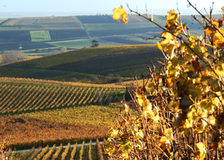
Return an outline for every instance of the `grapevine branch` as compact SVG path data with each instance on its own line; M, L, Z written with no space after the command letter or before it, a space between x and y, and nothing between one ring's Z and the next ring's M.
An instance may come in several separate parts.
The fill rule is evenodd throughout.
M212 25L212 21L211 21L197 9L189 0L187 0L189 4L200 16L208 22L209 22L210 26L211 24L213 28L214 27L222 36L223 38L224 36L224 34L218 29L220 28L217 28L213 23Z
M222 86L224 86L224 82L222 80L218 75L215 70L209 62L208 60L207 60L202 56L196 52L190 47L186 41L184 41L183 37L179 36L177 36L158 23L154 21L150 18L149 18L146 16L138 12L133 10L127 5L130 11L131 12L132 12L145 19L149 21L163 30L170 33L171 34L178 39L182 41L183 41L183 42L192 52L193 53L200 58L200 59L204 64L210 68L215 75L217 79L218 79ZM197 10L201 16L210 22L204 15ZM191 3L190 4L194 9L198 9L191 4ZM217 27L213 25L213 26L217 28L214 28L220 32L218 28ZM224 37L224 36L222 33L223 37Z

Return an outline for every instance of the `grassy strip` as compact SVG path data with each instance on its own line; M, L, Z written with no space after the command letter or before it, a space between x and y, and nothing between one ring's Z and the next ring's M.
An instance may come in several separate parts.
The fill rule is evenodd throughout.
M30 31L30 34L32 42L39 42L46 41L50 41L51 39L50 35L48 31Z

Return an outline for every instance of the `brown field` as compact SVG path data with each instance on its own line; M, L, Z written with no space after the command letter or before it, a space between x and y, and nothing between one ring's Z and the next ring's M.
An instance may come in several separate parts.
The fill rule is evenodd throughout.
M110 128L105 126L81 125L76 125L63 123L59 122L55 122L44 120L19 116L8 116L10 117L3 116L5 117L0 117L0 136L1 140L3 139L7 146L23 144L24 145L32 146L36 144L36 145L40 145L44 143L45 142L56 142L60 140L60 142L66 141L67 140L71 140L78 141L88 139L95 139L98 137L105 137L109 129Z

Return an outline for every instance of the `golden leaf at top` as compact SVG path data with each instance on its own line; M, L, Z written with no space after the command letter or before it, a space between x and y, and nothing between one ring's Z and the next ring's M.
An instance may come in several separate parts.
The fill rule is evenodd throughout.
M128 19L128 16L122 5L121 6L120 8L114 8L113 10L114 14L113 15L113 19L116 20L120 19L120 18L122 15L121 22L126 24Z
M168 13L167 17L166 15L167 23L167 24L170 23L176 23L177 21L178 15L174 10L170 10Z

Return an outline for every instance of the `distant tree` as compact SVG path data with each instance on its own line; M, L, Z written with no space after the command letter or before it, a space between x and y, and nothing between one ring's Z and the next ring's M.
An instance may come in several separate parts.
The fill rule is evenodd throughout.
M96 40L92 40L92 46L90 47L98 47L99 46L99 42Z
M20 51L16 50L7 50L9 51L4 51L2 55L2 64L6 64L13 63L19 61L26 59L25 58L24 54Z

